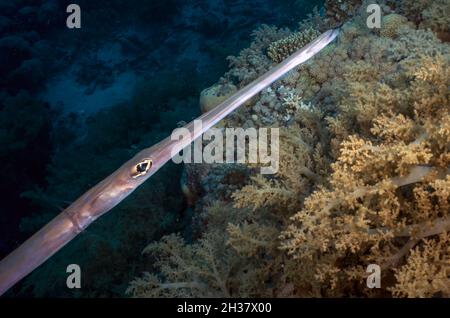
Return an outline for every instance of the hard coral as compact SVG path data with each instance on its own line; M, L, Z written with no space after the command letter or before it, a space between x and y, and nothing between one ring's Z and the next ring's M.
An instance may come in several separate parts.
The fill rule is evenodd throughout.
M393 38L397 36L400 28L404 27L407 22L408 22L407 18L401 15L393 13L388 15L384 16L382 20L382 26L380 30L380 35L384 37L388 37Z
M254 40L249 48L243 49L237 57L233 56L228 57L230 64L230 69L224 76L225 80L235 84L239 87L242 87L258 77L258 76L263 74L267 70L271 63L270 59L264 54L267 49L272 43L285 37L291 33L286 29L279 29L275 27L266 25L262 25L259 29L255 30L252 34Z
M450 2L445 0L438 0L433 2L430 6L424 9L422 13L422 21L420 25L423 28L429 28L433 30L442 41L450 42Z
M289 36L275 42L270 45L267 51L267 55L274 61L278 63L280 62L310 42L318 36L320 32L312 28L309 28L293 34Z

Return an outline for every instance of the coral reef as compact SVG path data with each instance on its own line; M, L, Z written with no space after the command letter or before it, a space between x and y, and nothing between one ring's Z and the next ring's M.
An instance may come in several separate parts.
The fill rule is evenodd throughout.
M339 0L325 0L325 7L327 19L329 24L333 27L339 26L353 16L357 11L360 6L361 6L362 0L353 0L349 1Z
M339 41L317 56L312 63L304 65L273 85L225 120L225 126L262 127L281 127L279 172L273 176L262 176L251 166L242 166L236 179L225 178L235 167L211 167L207 174L198 178L204 192L195 205L196 234L192 243L184 242L180 236L171 235L144 250L155 256L156 262L150 273L135 279L127 291L134 297L162 296L283 297L301 296L306 297L450 297L448 233L450 229L450 92L450 46L438 39L440 28L435 26L428 30L424 19L429 9L442 2L431 1L403 1L397 6L388 3L395 12L384 16L384 28L378 31L366 28L364 11L352 10L354 16L343 25ZM271 64L265 54L289 37L289 31L265 26L255 32L255 41L237 57L230 58L230 69L220 81L241 87L260 74ZM368 264L378 264L381 268L382 288L369 290L366 285ZM326 6L332 14L343 3L329 1ZM293 39L303 28L318 27L310 21L300 25L300 30L290 35ZM333 14L341 22L349 17Z
M275 27L266 25L263 25L253 32L252 35L254 39L249 48L243 49L237 57L233 56L228 57L229 63L231 68L224 76L224 80L235 84L239 88L244 86L264 73L272 63L265 53L265 52L272 43L285 37L291 33L286 29L279 29Z
M0 259L78 196L135 154L138 149L147 147L170 134L170 130L181 120L188 121L198 116L198 95L202 89L213 84L227 69L226 57L249 45L249 32L262 23L283 23L289 25L297 23L292 18L292 1L222 0L205 2L194 0L185 1L177 0L159 1L149 0L77 1L82 9L82 29L70 30L64 27L67 15L65 2L53 0L0 1L0 120L2 127L0 132L2 165L0 182L4 196L0 225ZM241 167L226 168L217 167L209 174L209 166L187 167L183 176L181 166L166 167L112 214L97 221L95 225L11 291L8 296L33 297L102 297L123 295L126 283L145 268L141 258L135 258L143 245L168 233L180 230L187 244L191 244L190 235L197 237L202 230L202 213L193 213L203 205L197 198L230 196L232 192L245 185L248 170ZM65 267L67 258L81 265L86 279L81 290L68 290L65 286ZM257 73L240 73L248 66L244 65L235 74L243 77L233 81L219 80L218 87L233 90ZM273 42L289 34L288 29L275 30L272 38L264 36L264 42L255 46L263 52ZM253 54L255 68L262 73L272 63L266 54ZM310 9L313 3L306 6L296 5L296 14L303 15ZM191 223L196 223L195 230L191 230Z
M422 0L418 1L401 1L400 8L409 20L413 22L421 28L433 30L441 40L448 42L450 41L450 3L445 0Z
M227 262L233 259L227 255L233 251L227 251L222 255L223 249L220 247L226 243L223 233L217 232L210 232L194 246L186 245L181 237L174 235L170 235L163 238L161 242L147 246L143 253L150 253L156 256L154 266L160 269L161 273L169 282L162 282L157 276L147 273L143 277L132 282L126 292L142 297L190 297L194 296L213 297L229 297L228 287L230 284L229 280L231 268L234 265ZM170 264L166 264L166 259L170 259ZM195 280L191 279L195 276Z

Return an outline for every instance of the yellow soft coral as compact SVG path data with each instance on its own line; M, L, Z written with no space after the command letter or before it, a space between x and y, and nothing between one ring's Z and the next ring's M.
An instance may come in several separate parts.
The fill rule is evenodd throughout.
M349 95L344 94L341 116L341 121L351 123L344 129L347 133L339 144L339 156L334 164L329 188L323 188L315 192L305 200L304 208L292 217L293 222L281 236L283 248L295 259L319 259L324 255L334 256L335 264L317 262L317 278L320 282L331 286L330 295L339 295L350 281L363 282L365 266L370 263L380 264L383 269L395 268L416 244L422 240L450 230L449 192L448 185L450 163L448 159L450 144L448 137L450 108L448 63L443 56L420 56L415 58L416 65L408 63L403 72L412 81L410 86L396 89L369 79L365 84L366 90L360 89L360 75L355 76L358 82L348 86ZM371 105L368 117L364 106ZM359 135L347 135L349 131L358 132ZM367 90L370 85L377 88ZM377 96L379 89L384 93ZM352 81L352 75L347 80Z
M190 244L175 240L174 253L157 250L156 274L148 274L132 283L129 290L137 296L167 295L167 290L179 289L174 295L203 296L207 295L256 297L277 296L357 296L414 297L447 296L448 262L449 258L450 204L450 52L448 44L439 42L431 31L402 28L393 36L384 37L363 27L365 19L362 15L354 18L343 26L343 36L333 47L283 80L283 84L304 99L311 98L314 106L296 107L299 101L277 95L281 89L274 87L276 94L263 96L281 105L288 103L293 114L290 121L281 129L279 174L271 176L255 175L251 166L247 171L250 177L243 181L231 197L211 202L219 190L212 189L196 206L202 228L199 239ZM272 41L266 41L264 46L257 40L243 55L231 65L241 76L236 86L241 87L264 68L254 71L258 61L268 65L265 49ZM367 264L379 264L382 270L382 289L367 289ZM226 120L228 126L235 126L249 119L257 103L251 101L246 108ZM399 12L420 25L422 7L411 2L411 9ZM212 264L216 266L218 275L211 276ZM167 242L163 239L158 246L165 247ZM420 5L434 0L421 0Z
M135 297L191 297L195 296L212 297L230 297L228 286L227 286L230 268L233 264L228 262L234 260L226 254L233 251L222 253L221 245L225 242L222 233L212 232L206 235L199 243L193 246L186 244L180 236L172 234L163 238L161 242L151 244L145 248L143 253L147 254L150 253L156 257L155 266L159 268L163 277L163 280L154 275L147 273L131 282L129 287L126 292Z
M438 240L424 240L423 246L419 246L412 250L406 264L396 271L395 276L398 283L391 289L394 296L407 297L431 297L435 296L446 297L450 297L450 235L447 233L439 236Z
M244 187L239 191L233 194L233 198L237 207L250 207L257 209L266 206L270 206L285 213L295 210L309 192L312 184L319 184L323 182L328 171L326 167L328 166L327 158L321 145L318 141L322 133L320 126L310 127L305 127L293 126L288 129L283 129L280 138L280 164L278 173L276 178L267 178L261 175L252 176L252 183ZM315 121L319 121L321 117L321 113L316 110L301 110L303 121L311 124Z

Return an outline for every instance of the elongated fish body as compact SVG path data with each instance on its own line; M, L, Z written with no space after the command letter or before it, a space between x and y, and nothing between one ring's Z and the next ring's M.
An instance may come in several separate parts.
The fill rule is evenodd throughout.
M46 225L0 262L0 296L12 286L39 266L86 228L99 217L110 210L124 199L172 158L172 154L180 151L225 117L247 101L291 70L314 56L336 38L339 33L338 28L326 32L310 43L237 92L213 109L196 119L202 121L202 131L195 131L193 121L185 126L191 133L191 139L173 140L169 137L149 148L143 150L108 177L84 194Z

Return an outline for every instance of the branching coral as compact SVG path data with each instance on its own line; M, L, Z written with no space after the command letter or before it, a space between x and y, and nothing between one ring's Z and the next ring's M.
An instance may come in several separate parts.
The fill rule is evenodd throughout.
M450 2L443 0L439 0L433 2L429 7L425 8L422 14L423 21L422 21L420 26L424 28L429 28L436 32L437 36L443 41L450 42Z
M450 274L450 238L448 233L439 235L438 240L424 240L423 248L417 247L411 251L411 255L408 257L406 265L402 266L395 274L398 284L391 290L395 296L418 297L431 297L435 296L450 297L450 286L448 278Z
M239 191L235 192L232 196L238 208L249 207L256 209L267 206L280 211L280 213L287 214L291 211L295 210L310 191L311 185L323 182L326 176L328 163L324 150L319 142L321 134L312 132L319 131L317 126L314 130L304 127L295 126L282 132L281 138L280 142L282 146L280 149L280 164L279 171L276 178L267 178L258 174L252 178L252 183L244 187ZM312 113L311 117L320 118L321 113ZM305 109L304 113L313 112Z
M414 245L422 244L422 239L449 231L449 202L448 182L449 152L448 118L450 114L450 102L448 89L450 74L444 56L422 57L404 61L404 76L409 78L411 85L401 90L376 81L363 83L367 89L360 88L362 78L352 73L351 77L358 82L348 86L349 97L344 97L340 115L342 123L350 123L344 130L330 118L331 129L343 139L339 143L339 158L332 164L333 172L330 179L330 187L325 187L315 192L305 200L303 209L292 218L293 222L281 236L283 249L299 261L315 259L317 268L316 278L322 284L332 286L329 295L338 295L363 292L364 268L371 263L381 264L385 270L398 265ZM406 285L400 282L393 295L409 294L403 289ZM434 286L448 286L447 276L441 272L436 277L447 278ZM359 288L352 287L352 281L361 284ZM348 132L358 132L360 136L352 135L347 136Z
M287 37L282 39L275 42L270 45L267 51L267 55L274 61L278 63L286 58L297 50L301 48L310 42L318 36L320 32L312 28L308 28L296 33L292 34Z
M238 57L232 56L228 57L231 70L224 75L224 80L225 80L231 83L237 84L238 87L242 87L258 77L260 75L264 73L270 66L270 59L263 52L268 48L270 44L289 35L291 33L286 29L280 29L266 25L262 25L259 29L255 30L252 35L255 38L250 47L243 50L240 53Z
M222 233L211 232L202 239L199 243L194 246L186 245L181 237L174 235L170 235L163 238L161 242L152 244L148 246L144 249L143 253L150 253L156 257L156 261L154 265L159 268L161 275L165 280L163 281L157 276L146 273L142 278L138 278L133 281L126 292L138 297L172 297L177 296L181 297L198 296L217 296L225 297L230 296L227 285L227 280L232 264L226 262L231 259L228 254L233 251L224 251L220 245L225 243Z
M313 122L318 123L321 115L317 110L304 110L305 116L311 118L310 127L295 126L283 132L282 139L286 141L282 152L280 172L283 178L290 178L284 189L280 190L281 183L263 178L257 184L260 177L256 176L252 184L245 187L235 194L237 208L230 203L216 201L197 217L196 223L201 229L201 239L193 244L185 244L179 236L171 235L158 242L150 245L143 251L156 257L155 268L160 275L146 273L132 282L128 290L131 295L138 297L192 296L249 297L258 297L275 296L282 292L277 284L282 277L284 262L284 255L279 249L278 237L286 218L309 192L312 184L326 177L328 163L318 142L321 133L311 133L321 128ZM266 187L268 200L264 200L258 187ZM268 209L260 208L272 202L275 204L281 201L285 203ZM219 275L214 274L214 266ZM275 288L267 288L271 283ZM296 170L300 175L291 173ZM254 194L258 193L256 200Z
M147 273L131 282L127 292L135 297L240 297L271 296L270 290L261 295L264 290L264 283L274 270L273 259L264 257L270 249L277 250L273 242L278 235L272 231L260 231L265 228L242 220L251 216L243 211L237 210L228 205L221 203L209 208L208 219L210 223L209 228L198 242L191 244L186 244L180 236L173 234L165 237L159 242L151 244L145 249L143 253L153 255L155 260L154 266L158 271L158 275ZM243 222L241 227L231 225L226 221L231 220Z
M402 0L400 7L409 19L414 22L420 27L425 29L429 28L436 32L440 39L448 42L450 39L450 3L445 0L426 0L414 1Z

